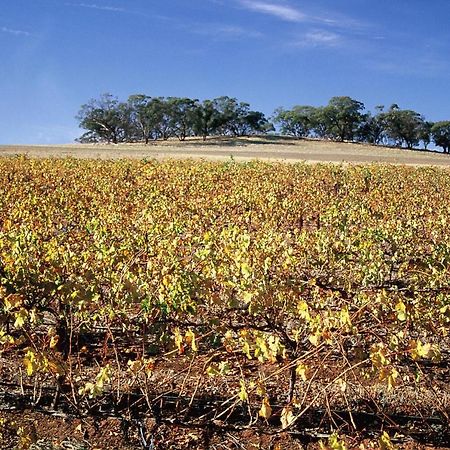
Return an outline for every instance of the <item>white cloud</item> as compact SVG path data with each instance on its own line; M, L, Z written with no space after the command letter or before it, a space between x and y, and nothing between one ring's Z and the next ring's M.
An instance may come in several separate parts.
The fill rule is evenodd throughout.
M256 0L237 0L238 4L245 9L264 14L289 22L298 23L310 23L328 27L335 29L340 29L348 31L353 31L362 30L367 28L367 24L353 19L333 11L315 11L310 9L306 10L300 10L292 6L285 2L281 3L275 3L274 1Z
M0 27L0 30L1 32L11 34L17 36L24 36L28 37L32 34L26 31L16 29L12 29L7 27Z
M67 6L76 6L80 7L93 9L105 11L116 12L125 12L125 9L116 7L108 6L104 6L95 4L79 3L74 4L72 3L68 3Z
M285 21L294 22L303 22L309 18L302 12L290 6L253 0L242 0L241 3L245 8L258 12L276 17Z
M189 28L191 29L189 30L197 34L211 36L217 39L227 39L225 40L244 38L260 38L264 35L262 33L252 30L247 29L239 26L231 25L214 25L216 24L208 25L200 25L196 24Z
M321 46L336 46L341 40L341 36L335 33L327 31L321 30L314 30L306 33L304 37L305 41L308 45Z
M313 29L297 35L288 45L289 47L297 49L331 48L335 48L342 47L344 44L348 46L352 43L340 34L320 29Z

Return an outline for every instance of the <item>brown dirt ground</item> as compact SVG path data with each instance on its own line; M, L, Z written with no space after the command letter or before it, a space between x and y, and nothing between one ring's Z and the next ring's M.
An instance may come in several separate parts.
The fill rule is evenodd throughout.
M0 449L37 450L47 449L51 450L70 449L75 450L144 449L148 450L183 449L240 449L285 450L292 449L315 450L320 448L318 444L319 439L325 440L329 431L327 426L317 426L316 420L328 422L327 414L319 408L316 412L306 414L300 425L291 432L282 432L277 420L282 406L272 403L274 416L267 424L261 418L250 426L239 418L239 406L234 409L237 413L236 418L228 421L212 420L208 423L196 421L194 415L205 414L211 409L206 403L193 404L193 420L182 420L183 414L173 412L179 406L161 404L160 423L156 422L150 411L136 421L125 409L118 408L117 416L107 403L92 414L80 416L70 412L64 397L56 411L48 405L48 399L41 400L39 408L33 408L31 398L32 382L26 378L20 390L12 384L20 362L16 357L3 358L3 369L0 387ZM183 397L190 398L197 392L200 398L211 398L212 392L219 392L227 397L238 389L232 372L227 379L212 381L202 375L206 356L199 357L199 362L190 368L186 376L186 369L190 364L190 357L171 359L162 359L156 366L151 382L157 393L168 389L174 393L184 393ZM448 410L448 387L445 383L448 373L448 367L432 367L428 370L433 389L423 387L419 393L407 386L399 387L391 394L380 386L366 387L370 398L381 397L393 414L417 416L436 415L437 402L436 391L442 402L442 407ZM372 430L369 422L346 438L347 449L380 449L377 439L376 425ZM394 441L399 450L442 450L448 447L422 445L400 433L398 440ZM279 398L287 388L287 380L280 374L269 387ZM340 401L337 387L335 392L330 391L328 396L330 408L339 407ZM366 394L356 385L348 392L349 398L363 398ZM327 382L336 373L337 367L328 367L322 374ZM29 446L20 446L19 426L22 430L22 435L35 444ZM311 387L312 395L321 390L324 381L319 381ZM393 438L396 427L391 427L387 421L383 426ZM278 365L269 364L263 369L270 372L277 369ZM24 402L7 401L8 397L23 398ZM254 363L241 360L241 368L246 369L245 365ZM189 374L189 382L184 385L185 377ZM259 403L260 399L252 399L252 403ZM178 422L172 422L172 418L178 417ZM196 380L202 380L201 385L196 384ZM148 445L143 445L142 435ZM356 421L358 412L354 411ZM319 403L324 404L321 398Z
M31 445L20 446L20 439L14 429L9 433L3 433L0 442L2 450L17 450L21 449L38 450L48 449L55 450L65 449L78 450L136 450L145 448L134 427L127 428L121 420L112 418L100 420L50 417L41 413L27 411L23 413L6 413L8 421L17 423L22 427L24 440L30 439ZM307 444L303 443L293 434L286 432L275 434L267 434L262 430L223 431L185 428L164 424L156 427L150 423L146 423L146 428L151 434L151 441L147 434L147 448L153 450L173 449L222 450L240 449L249 450L319 450L321 445L318 441ZM345 442L349 450L380 449L378 440L352 438L346 437ZM449 450L445 447L429 447L412 442L394 443L397 450ZM327 439L322 440L325 444Z
M153 142L148 145L136 144L72 144L45 146L0 146L0 156L28 155L30 157L65 157L99 159L120 159L124 158L143 159L186 159L228 160L232 157L237 161L246 161L251 160L297 162L304 161L311 163L318 162L349 163L372 163L376 162L420 166L425 165L444 166L450 166L450 156L428 151L410 150L360 144L310 140L295 140L286 138L270 137L261 138L257 137L249 138L212 138L204 142L196 138L189 139L185 143L175 140Z

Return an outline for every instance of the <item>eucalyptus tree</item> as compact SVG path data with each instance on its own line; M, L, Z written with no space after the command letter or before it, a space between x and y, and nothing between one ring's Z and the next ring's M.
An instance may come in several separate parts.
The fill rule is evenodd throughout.
M231 98L227 96L224 96L213 99L214 106L217 112L216 123L217 130L220 134L225 135L240 136L242 131L241 129L243 118L248 113L250 106L248 103L240 102L235 98Z
M341 141L348 140L353 142L359 128L364 121L366 116L362 112L365 108L363 103L346 96L340 96L331 98L328 105L318 110L317 121L322 124L328 137Z
M435 123L434 123L431 129L431 132L434 143L438 146L443 148L444 153L450 153L450 121L440 121Z
M154 132L156 124L154 116L151 113L151 97L141 94L135 94L137 95L132 95L128 98L128 102L131 112L131 121L134 131L136 140L145 142L145 145L149 143L150 139L154 138Z
M117 143L128 139L131 131L130 120L130 110L127 104L122 103L113 95L107 93L102 95L97 99L92 99L87 103L82 106L77 116L80 128L87 130L79 140L82 142L89 141L103 141Z
M299 138L303 138L309 136L313 131L316 121L316 116L317 108L310 106L294 106L292 109L288 110L281 108L275 109L273 120L280 128L281 133L287 135Z
M273 125L265 116L265 114L259 111L250 110L241 118L240 131L240 136L248 136L258 134L265 134L274 131Z
M204 142L208 136L212 134L216 134L217 130L221 123L220 112L216 108L214 101L207 99L197 105L194 111L194 117L193 130L195 135L203 137Z
M376 106L375 108L377 112L374 116L369 112L366 114L365 119L361 124L358 130L358 134L359 140L365 142L376 145L382 144L386 138L386 122L384 112L384 106Z
M421 130L423 130L424 124L424 119L422 115L412 110L403 110L398 107L395 103L383 116L386 124L386 133L395 145L400 146L405 145L408 149L412 149L419 144L421 137Z
M428 149L429 144L432 142L432 133L431 131L433 126L433 122L428 121L424 120L422 125L419 130L419 138L420 140L423 144L425 150Z
M177 137L180 141L184 141L189 136L194 134L195 125L198 115L198 109L199 105L197 99L170 97L166 99L166 108L170 117L169 125L171 134Z

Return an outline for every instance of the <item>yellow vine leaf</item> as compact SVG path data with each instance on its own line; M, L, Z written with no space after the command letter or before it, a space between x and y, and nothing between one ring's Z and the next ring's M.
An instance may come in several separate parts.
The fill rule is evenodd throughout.
M133 373L136 374L140 371L143 365L142 362L143 361L139 359L134 361L130 360L127 362L128 370Z
M261 396L266 397L266 389L263 383L259 380L255 383L253 383L252 387L256 387L256 393Z
M21 450L29 449L30 448L32 444L36 443L37 439L37 437L34 429L32 428L26 428L22 426L20 426L17 430L16 434L19 438L19 440L17 448Z
M198 350L198 348L196 342L196 337L195 333L191 330L188 330L185 335L185 337L186 343L191 345L192 351L197 352Z
M14 344L15 340L14 339L11 335L7 334L5 330L4 329L0 329L0 345Z
M319 446L321 450L347 450L347 448L345 442L341 440L339 440L339 437L334 432L328 439L327 445L322 442L324 441L320 441Z
M406 310L406 305L400 300L395 306L395 308L397 312L397 319L400 321L406 321L407 317Z
M284 407L281 413L280 420L281 420L282 428L285 429L289 427L295 420L295 417L293 413L293 409L292 406L288 405L288 406Z
M397 448L391 441L391 440L388 434L384 431L380 438L379 437L379 442L380 450L396 450Z
M340 314L340 324L343 328L344 327L350 328L352 325L350 315L347 307L345 307L341 309Z
M219 376L225 376L229 373L231 369L229 363L225 362L226 361L221 361L217 366L215 365L209 365L205 371L207 375L211 377Z
M14 317L15 317L14 327L17 328L22 328L25 323L28 316L28 313L26 309L21 307L19 311L15 313Z
M21 295L16 294L12 294L10 295L9 295L4 299L5 311L10 311L13 309L20 307L23 303L23 299Z
M259 416L260 416L267 420L268 419L269 419L272 414L272 409L270 405L269 401L267 397L264 397L263 402L262 400L262 405L259 411Z
M250 266L245 262L241 264L241 272L244 278L246 279L250 278L250 277L252 273Z
M441 354L438 347L429 343L423 343L419 340L412 340L409 345L410 349L410 353L413 360L417 360L422 358L425 359L430 359L434 361L439 361L441 358Z
M416 348L417 354L420 358L428 358L430 355L432 348L431 344L428 343L422 344L420 340L419 341L418 339Z
M297 375L299 375L301 379L305 382L307 381L310 375L310 368L306 365L302 363L301 363L297 365L296 370Z
M206 371L205 371L208 376L213 377L218 376L220 373L218 369L211 365L207 367Z
M240 390L238 394L239 399L243 402L247 401L248 399L248 394L246 388L245 382L242 380L240 380Z
M242 348L243 353L244 353L250 361L252 358L251 352L250 350L250 346L248 342L249 341L245 341Z
M184 351L183 341L183 337L180 332L179 328L176 328L174 331L174 339L175 345L178 350L179 354L182 354Z
M35 353L32 350L28 350L24 358L23 362L26 369L27 375L30 376L37 370L38 366L38 364Z
M309 336L308 339L310 343L314 346L318 346L320 342L321 336L321 334L318 330L316 333Z
M242 295L242 297L243 301L247 304L251 303L253 297L253 293L251 292L244 292Z
M377 343L379 344L375 344L371 347L370 354L370 358L374 367L379 368L380 368L389 364L390 362L388 358L387 357L387 350L383 343Z
M95 383L87 382L84 387L79 389L79 395L88 394L89 398L94 398L102 394L104 390L104 385L110 381L110 372L111 372L109 364L101 369L100 370L96 377Z
M311 317L309 312L309 308L308 304L304 301L299 301L299 302L297 305L297 310L300 318L301 318L307 322L309 322L311 321Z
M52 336L49 343L49 347L52 348L56 347L56 344L57 346L59 340L59 336L55 335L56 336Z
M231 368L228 362L225 361L221 361L219 364L219 369L220 375L221 375L225 376L226 375L230 372Z
M399 375L398 371L395 368L391 367L384 367L380 370L379 377L380 381L386 381L387 385L389 391L394 390L392 389L396 387Z
M347 389L347 382L341 378L340 377L337 381L336 379L336 383L339 387L341 391L341 392L345 393Z

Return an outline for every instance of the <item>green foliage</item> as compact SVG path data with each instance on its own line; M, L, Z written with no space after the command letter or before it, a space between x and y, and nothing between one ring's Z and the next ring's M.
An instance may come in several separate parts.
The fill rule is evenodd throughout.
M128 122L129 111L126 104L118 102L118 99L110 94L104 94L98 99L93 99L86 104L82 106L77 116L80 123L80 127L89 131L79 139L84 142L88 142L101 140L109 142L116 143L127 140L129 135L129 120Z
M283 134L300 138L310 136L316 124L315 116L316 112L316 108L309 106L294 106L291 110L287 110L280 108L276 110L273 118L274 122L280 126L280 130Z
M378 145L383 143L387 137L386 134L386 123L385 116L383 113L384 106L377 106L377 114L373 115L370 112L366 114L365 119L360 125L357 131L357 139L362 142L366 142L372 144Z
M364 109L364 104L347 96L341 97L333 97L325 107L321 108L318 114L318 121L324 125L326 131L326 135L334 139L341 141L348 140L353 141L357 131L364 119L362 112Z
M450 149L450 121L443 121L434 123L431 128L431 133L434 141L436 145L442 147L445 153L449 153Z
M422 138L426 128L423 116L414 111L408 110L400 110L397 105L392 105L390 109L383 116L386 126L386 132L388 136L395 144L400 146L405 145L410 149L417 145Z
M153 98L142 94L131 95L126 103L122 103L108 93L97 99L93 99L87 104L82 106L77 116L81 128L88 130L79 140L83 142L95 142L104 141L116 143L121 142L143 142L147 144L150 140L161 139L165 140L171 137L176 137L182 142L189 136L202 136L205 140L208 135L219 135L242 136L269 132L272 128L262 112L251 110L249 104L237 101L235 98L221 97L201 103L196 99L172 97L165 98L161 97Z
M142 94L131 95L125 103L110 94L104 94L98 99L92 99L86 104L82 106L77 116L80 127L87 131L79 138L79 142L143 142L147 145L150 140L177 138L181 141L193 136L199 136L206 140L208 136L228 136L235 137L265 134L275 131L274 125L270 123L262 112L251 109L249 104L227 96L201 101L196 99L173 97L152 97ZM359 141L377 145L386 144L414 148L421 142L426 150L432 141L448 154L450 146L449 121L442 121L434 124L425 120L423 116L413 110L402 110L395 104L386 112L383 106L377 106L375 115L365 111L364 104L348 96L332 97L328 104L322 107L304 106L295 106L291 109L277 108L273 115L273 120L281 134L301 138L309 137L342 141Z

